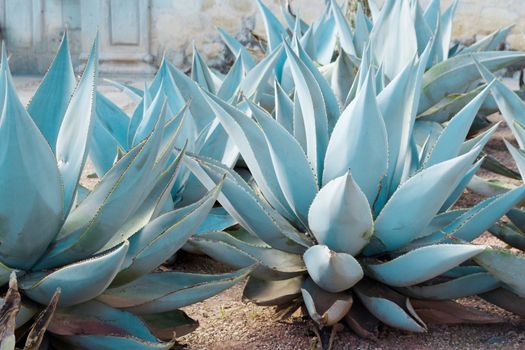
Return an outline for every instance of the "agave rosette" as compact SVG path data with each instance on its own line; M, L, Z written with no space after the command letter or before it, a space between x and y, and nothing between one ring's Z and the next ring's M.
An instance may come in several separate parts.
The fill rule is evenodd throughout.
M39 309L38 304L48 304L57 289L62 289L56 312L48 327L49 338L62 349L74 346L90 349L138 348L143 349L168 349L173 345L174 331L180 336L197 325L178 308L207 298L231 286L247 274L250 268L230 273L213 275L154 270L177 251L204 221L212 208L221 187L220 183L196 202L173 210L170 193L176 179L184 149L174 158L171 152L183 127L172 125L184 117L182 113L173 117L160 107L151 114L151 128L110 167L92 191L79 185L80 176L85 164L92 134L102 122L98 107L105 108L109 103L96 92L98 44L96 40L79 83L74 77L66 36L54 61L26 110L17 97L4 49L0 69L1 108L0 127L0 227L0 284L5 285L11 272L16 272L23 297L23 304L17 320L21 325ZM106 116L107 120L118 121L119 114L113 114L114 120Z
M396 60L398 55L386 56L379 63L373 53L373 39L364 49L355 78L345 94L337 94L354 67L341 65L327 81L296 36L291 42L267 43L273 51L253 68L259 78L256 84L240 86L246 100L226 102L209 91L203 92L213 112L236 145L254 181L247 181L233 170L214 159L188 153L183 162L208 189L225 179L218 199L223 207L245 230L207 232L191 238L191 245L216 259L238 268L258 263L245 288L245 296L259 304L289 306L292 311L303 302L311 317L321 326L333 325L343 319L361 335L371 334L367 326L378 321L405 330L420 332L427 330L425 322L495 322L494 318L469 310L449 300L502 290L512 295L518 306L508 308L519 314L523 304L522 282L516 282L519 264L505 272L490 267L502 258L493 248L471 243L525 197L525 187L521 186L487 199L468 209L451 209L483 162L479 155L498 125L469 140L467 135L477 114L497 82L491 79L444 125L431 121L416 121L419 110L430 99L438 101L453 89L472 85L481 78L475 58L491 70L498 70L503 62L524 60L523 53L498 53L466 55L441 67L441 74L426 69L435 49L431 39L420 53L416 46L399 67L385 76L385 60ZM395 42L388 45L395 47L406 38L390 36L390 31L376 30ZM398 19L414 26L412 17L406 16ZM395 17L392 11L380 14L379 18ZM375 40L387 40L378 33Z

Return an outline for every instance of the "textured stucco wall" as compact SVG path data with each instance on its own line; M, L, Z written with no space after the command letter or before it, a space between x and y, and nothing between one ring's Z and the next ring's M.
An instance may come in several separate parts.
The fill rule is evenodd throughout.
M226 51L216 30L219 25L243 41L248 39L250 30L263 35L264 29L255 0L52 0L2 0L0 4L0 25L2 33L13 56L10 63L16 72L42 72L49 64L58 45L62 30L66 26L70 29L72 49L75 63L78 57L85 57L97 27L108 28L110 14L103 11L121 12L115 4L128 6L132 2L137 9L146 3L147 12L135 16L148 18L147 28L139 28L148 31L149 43L138 45L137 52L153 58L153 63L158 63L164 52L178 66L187 68L191 59L192 43L194 43L211 65L219 65L223 62ZM466 42L470 42L506 25L517 24L508 39L510 49L525 50L525 0L459 0L453 32L453 38ZM325 0L291 0L293 8L307 21L313 21L322 11ZM111 45L104 45L102 52L118 61L126 57L122 47L112 52ZM279 0L262 0L281 18ZM137 23L133 14L128 23L113 29L125 31ZM441 0L443 9L449 6L452 0ZM424 7L430 0L420 0ZM111 35L101 32L101 37Z

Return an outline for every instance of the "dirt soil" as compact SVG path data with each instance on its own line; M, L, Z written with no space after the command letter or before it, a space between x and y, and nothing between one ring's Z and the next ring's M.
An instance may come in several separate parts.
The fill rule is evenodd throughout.
M175 349L217 350L222 349L234 350L269 349L273 350L318 349L318 339L310 322L301 318L293 318L287 321L276 321L272 307L262 307L242 300L243 282L226 291L203 302L184 308L189 316L199 321L200 327L191 334L179 338ZM354 335L346 328L337 334L333 349L434 349L525 349L525 321L497 307L491 305L478 298L461 299L460 303L501 316L503 323L494 325L431 326L426 334L411 334L385 327L381 329L377 341L364 340ZM175 261L175 269L196 271L208 273L218 273L228 271L226 267L208 258L179 253ZM513 162L503 145L503 139L514 140L510 131L504 123L484 150L508 166L513 166ZM30 77L16 77L15 82L23 103L27 103L38 85L38 78ZM128 113L132 112L133 104L131 100L103 82L99 89ZM467 191L460 201L458 206L468 206L479 201L481 197ZM505 245L500 241L487 233L476 241L482 244ZM94 171L89 167L85 170L82 180L83 184L92 188L97 180L86 176ZM478 174L486 178L499 178L493 174L483 170ZM134 86L142 86L141 82L133 81ZM491 120L500 120L500 116L492 116ZM327 338L327 334L322 334L322 338Z

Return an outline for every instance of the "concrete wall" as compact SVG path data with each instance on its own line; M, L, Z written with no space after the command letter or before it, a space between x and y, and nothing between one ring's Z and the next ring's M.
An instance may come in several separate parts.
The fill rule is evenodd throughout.
M226 51L215 29L219 25L242 40L247 40L250 29L263 35L264 29L254 0L0 0L0 23L2 32L12 56L11 65L14 70L20 72L43 72L49 64L58 45L64 26L69 28L72 49L76 65L86 56L98 27L101 38L102 68L107 72L140 73L151 73L164 53L180 67L188 67L191 57L192 41L212 65L219 65L224 59ZM487 34L500 27L514 23L518 24L507 41L511 49L525 50L525 0L459 0L454 27L454 38L467 42ZM303 19L311 21L319 15L324 5L324 0L291 0L293 6ZM262 0L280 16L278 0ZM443 9L453 0L441 0ZM424 6L430 0L420 0Z

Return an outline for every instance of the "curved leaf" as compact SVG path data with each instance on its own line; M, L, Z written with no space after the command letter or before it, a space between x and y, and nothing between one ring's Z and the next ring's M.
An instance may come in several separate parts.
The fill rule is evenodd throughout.
M82 303L92 299L101 294L109 285L118 272L128 250L129 244L126 242L113 250L87 260L68 265L49 273L43 273L37 272L25 276L21 282L21 287L26 295L32 299L42 304L46 304L51 298L57 288L61 289L61 297L59 301L59 306L64 307Z
M326 150L328 143L328 119L321 89L314 76L308 68L285 42L285 48L295 85L295 92L299 99L301 112L303 119L306 138L306 153L312 167L319 183L321 183L321 178L324 166L324 159Z
M160 146L163 130L163 118L148 139L131 150L123 157L115 165L102 179L92 192L70 213L60 231L56 240L49 248L47 253L38 263L38 268L46 268L55 267L88 257L102 248L114 237L118 235L119 230L133 212L140 206L155 184L150 178L156 172L152 170ZM163 169L155 169L158 173Z
M268 51L273 52L282 41L283 35L286 35L286 31L283 27L279 21L269 9L264 4L261 0L257 0L257 3L262 16L263 20L266 30L266 35L268 42Z
M309 210L308 219L309 227L319 243L327 246L332 250L338 252L343 252L356 256L368 242L373 233L373 219L367 199L365 195L357 185L354 180L350 171L346 174L327 183L319 192L316 196Z
M204 300L229 288L247 276L251 272L252 266L235 272L213 275L178 272L157 272L146 275L130 283L120 287L108 289L105 293L98 297L100 301L117 308L123 308L136 314L150 314L170 311Z
M62 123L58 132L56 144L56 158L58 163L58 167L63 180L64 190L64 208L66 214L70 212L82 170L88 154L88 148L92 126L92 121L95 117L95 112L96 82L98 74L98 35L94 43L84 72L65 112Z
M187 156L183 159L185 164L209 190L226 174L225 182L218 200L228 213L233 217L247 230L274 248L293 253L302 253L311 243L305 236L301 234L265 202L259 198L240 176L230 169L209 159L205 160L195 156Z
M498 279L506 284L510 289L513 292L522 298L525 298L525 258L514 254L509 251L501 249L487 249L486 251L476 257L475 256L475 261Z
M271 157L274 170L282 192L289 205L302 223L308 222L308 210L317 192L317 182L310 166L301 147L295 139L274 119L262 110L254 106L250 107L255 118L258 122L264 134ZM281 151L286 149L286 153Z
M202 252L216 260L220 261L236 268L243 268L258 263L251 274L257 278L267 280L278 280L287 279L304 273L306 269L303 261L301 255L286 252L264 246L264 243L248 235L243 234L242 229L231 234L219 232L210 232L194 237L190 242L191 245L196 247Z
M402 255L388 262L377 264L365 264L366 270L376 279L391 286L400 287L404 287L414 285L431 279L453 268L483 252L487 247L481 246L454 244L438 244L419 248Z
M463 90L472 83L480 78L480 74L477 69L473 57L484 65L491 71L496 71L511 65L523 62L525 59L525 54L520 52L498 51L483 52L475 53L469 55L458 55L435 65L425 73L424 78L422 94L418 112L423 112L440 101L441 99L450 94L464 92Z
M425 169L408 179L392 196L375 221L375 236L383 242L389 250L400 248L414 239L424 227L428 225L469 169L480 151L480 147L477 147L468 153Z
M201 200L189 206L172 211L160 216L145 226L142 230L131 236L126 262L122 265L124 269L120 272L115 280L116 284L118 285L128 282L152 271L160 265L175 253L199 227L205 219L216 200L222 185L222 181Z
M342 292L350 288L363 278L364 274L359 262L355 258L349 254L343 253L337 253L331 250L327 246L321 245L316 245L311 247L304 253L303 258L310 277L316 284L324 290L333 293L337 293Z
M54 152L57 144L57 137L70 99L75 89L76 80L69 51L69 43L68 36L66 31L56 55L51 65L27 107L28 112Z
M14 268L29 269L41 256L58 231L63 221L63 212L64 202L61 177L53 154L46 140L22 105L17 96L7 63L7 59L4 48L0 70L0 85L2 113L0 119L0 180L0 261Z
M365 194L371 206L374 202L379 191L381 179L387 174L388 150L386 128L375 97L374 83L369 72L365 82L355 100L344 110L335 127L330 139L327 150L323 175L323 184L343 175L350 169L356 182Z
M487 272L480 272L471 274L439 283L401 288L399 290L404 294L414 298L423 299L445 300L462 298L487 292L499 287L501 283Z
M421 333L426 332L426 326L418 316L410 311L411 307L409 300L397 293L383 286L379 286L367 280L364 280L354 287L354 291L369 312L381 321L389 326L412 332Z
M491 83L470 102L453 117L442 132L431 150L427 159L425 160L424 165L428 167L452 158L458 155L470 128L483 102L491 90L493 83Z
M311 318L321 327L328 326L332 326L337 323L347 314L351 307L353 302L352 296L349 292L337 293L329 293L322 289L310 279L308 279L302 284L301 291L305 305Z

